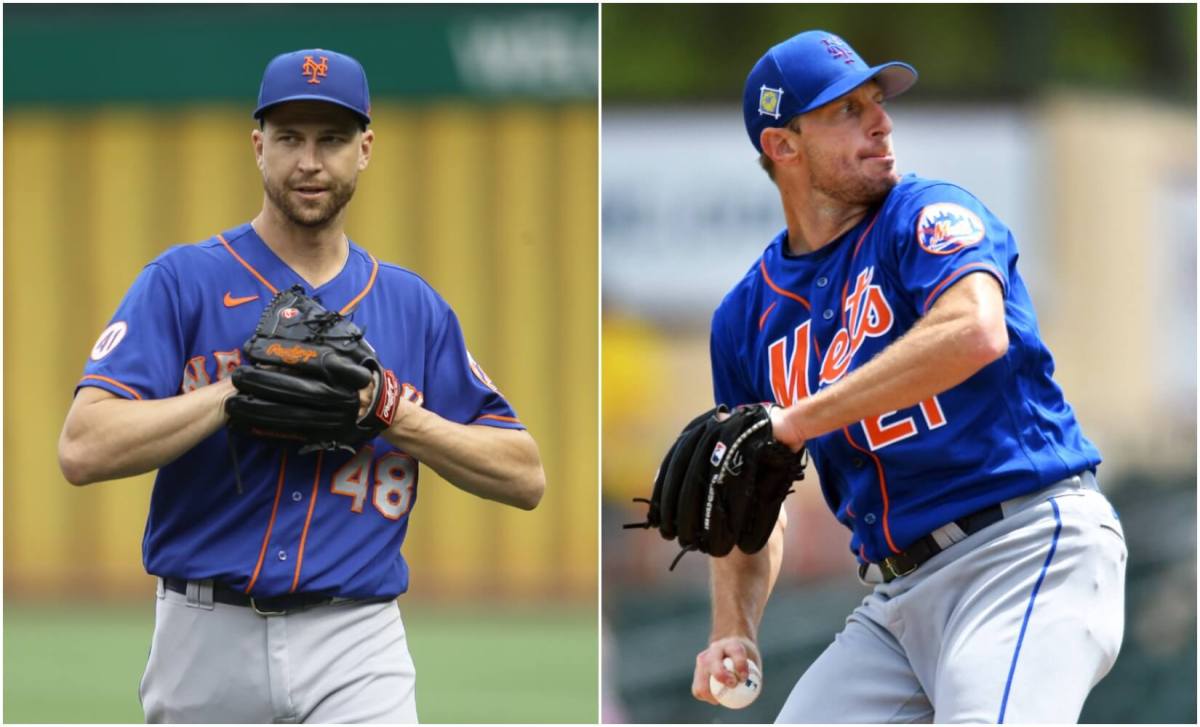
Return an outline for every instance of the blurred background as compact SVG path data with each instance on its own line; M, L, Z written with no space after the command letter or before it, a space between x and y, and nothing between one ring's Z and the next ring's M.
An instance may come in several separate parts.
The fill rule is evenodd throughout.
M870 63L904 59L921 73L916 87L889 104L900 171L953 180L975 193L1014 230L1043 334L1058 362L1057 379L1102 455L1101 484L1122 515L1129 547L1126 638L1116 668L1094 689L1081 718L1086 722L1196 722L1196 9L1194 5L851 5L605 5L602 10L603 576L605 722L771 722L803 669L823 650L867 591L855 579L848 532L833 520L811 478L786 504L791 518L782 576L761 625L766 691L753 706L737 713L697 702L689 696L694 657L708 642L707 559L691 553L669 574L676 548L647 531L620 531L621 523L641 521L645 510L629 498L648 495L659 460L686 420L712 405L707 328L712 310L784 224L777 192L761 170L743 127L739 100L746 73L768 47L803 30L821 28L842 36Z
M418 714L430 722L595 722L597 715L597 228L598 209L597 14L596 6L205 5L4 5L4 720L10 722L141 722L137 691L152 633L154 581L142 571L140 547L152 476L75 489L62 478L56 460L56 440L89 349L143 265L171 245L199 241L252 218L261 207L261 183L250 146L251 117L263 68L279 52L322 46L357 56L369 73L377 140L346 225L349 236L379 258L418 271L455 307L475 356L507 395L539 444L548 479L548 492L536 512L522 512L470 497L423 471L421 496L404 549L412 568L412 589L400 601L418 671Z

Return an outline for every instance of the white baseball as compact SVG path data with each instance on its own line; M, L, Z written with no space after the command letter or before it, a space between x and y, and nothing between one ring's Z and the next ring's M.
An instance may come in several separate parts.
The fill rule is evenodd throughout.
M714 676L710 676L710 691L721 705L731 709L741 709L751 704L760 694L762 682L762 673L760 667L752 660L748 660L748 677L734 687L728 687L717 680ZM726 657L723 662L725 669L730 672L734 672L733 659Z

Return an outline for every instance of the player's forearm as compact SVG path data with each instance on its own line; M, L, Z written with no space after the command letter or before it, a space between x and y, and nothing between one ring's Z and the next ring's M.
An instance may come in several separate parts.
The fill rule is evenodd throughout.
M710 642L729 637L743 637L757 643L757 634L767 602L779 573L782 561L786 516L781 510L781 516L765 548L749 556L736 548L724 558L710 558L711 593L713 609L712 629Z
M225 418L223 407L225 399L234 393L231 382L224 380L181 395L159 400L125 400L91 387L81 389L69 413L60 437L58 452L60 467L69 483L81 485L136 475L153 470L172 461L220 428Z
M528 432L481 425L464 425L449 421L423 408L403 402L395 422L383 435L387 440L427 465L452 484L474 495L524 509L532 510L540 501L545 489L545 478L536 444Z
M958 385L1004 354L1009 346L999 283L986 274L972 274L957 282L910 331L867 363L838 382L776 414L776 433L781 442L797 446L804 441L868 418L912 406Z

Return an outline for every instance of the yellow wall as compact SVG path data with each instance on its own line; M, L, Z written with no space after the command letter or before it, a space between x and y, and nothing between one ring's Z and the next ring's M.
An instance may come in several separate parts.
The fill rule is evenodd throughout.
M548 492L536 512L517 511L466 495L425 471L405 550L413 566L413 596L454 597L478 593L519 598L595 598L597 577L597 114L594 106L379 106L374 109L376 143L371 167L362 175L347 223L348 235L379 258L416 270L447 298L460 317L473 354L509 399L539 444L548 477ZM6 593L11 596L72 591L139 594L149 579L142 570L140 547L152 475L76 489L64 481L56 461L56 440L88 351L142 265L172 244L197 241L252 218L261 205L261 188L249 141L252 124L244 108L200 107L165 111L120 108L73 115L58 109L5 114L4 145L4 556Z

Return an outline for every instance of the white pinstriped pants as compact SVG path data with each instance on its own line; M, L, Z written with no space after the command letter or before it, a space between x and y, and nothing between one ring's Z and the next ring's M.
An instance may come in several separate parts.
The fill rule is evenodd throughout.
M1123 637L1126 547L1121 525L1112 507L1088 475L1067 479L1043 491L1005 503L1006 518L941 552L909 575L878 586L849 617L845 629L800 678L776 720L781 723L1006 723L1076 723L1089 690L1112 669Z

